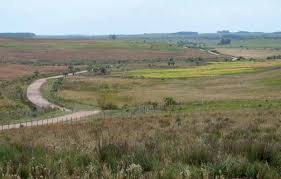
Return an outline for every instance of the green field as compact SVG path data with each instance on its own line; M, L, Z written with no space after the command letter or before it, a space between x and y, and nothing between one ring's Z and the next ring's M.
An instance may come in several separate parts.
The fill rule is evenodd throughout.
M132 77L156 78L181 78L194 77L211 76L226 75L244 73L254 72L258 70L259 69L269 67L276 67L281 66L281 62L279 61L275 61L277 62L233 62L229 63L225 62L219 62L221 63L216 62L205 66L201 66L193 68L177 69L148 69L131 71L127 74Z

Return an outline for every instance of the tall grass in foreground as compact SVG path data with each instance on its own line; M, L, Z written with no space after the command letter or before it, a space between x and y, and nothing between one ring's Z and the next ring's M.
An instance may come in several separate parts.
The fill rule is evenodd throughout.
M269 111L265 110L223 111L211 112L185 113L169 113L140 115L136 116L100 119L70 126L67 125L17 130L1 134L0 157L0 174L5 178L12 178L12 176L18 176L22 178L281 178L281 170L280 111L273 109Z

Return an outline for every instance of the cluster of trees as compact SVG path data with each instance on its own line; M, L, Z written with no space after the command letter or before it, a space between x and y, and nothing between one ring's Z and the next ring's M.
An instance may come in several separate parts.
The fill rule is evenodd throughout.
M222 38L220 42L219 41L218 45L230 45L231 44L231 40L232 39Z
M185 40L179 40L178 42L177 40L177 45L178 47L182 47L187 46L185 47L195 48L202 47L206 46L206 44L202 42L197 42L199 43L192 42Z
M87 71L100 74L104 75L109 73L111 68L112 68L112 65L107 64L107 65L88 64L87 69ZM81 71L81 69L76 67L73 65L69 65L67 70L63 73L64 77L66 77L69 75L67 74L72 74L74 76L77 72ZM34 75L39 75L39 73L34 73Z
M116 40L117 39L117 35L109 35L109 39L112 40Z
M171 58L170 58L168 62L168 66L175 66L175 62L176 64L175 59Z
M32 33L0 33L0 37L5 38L35 38L36 36L36 34Z
M281 55L273 55L275 56L271 56L267 57L268 60L277 59L281 59Z
M107 65L109 64L105 65L89 64L88 65L87 70L90 72L98 73L104 75L110 72L110 70L112 67L112 65Z
M69 65L68 67L68 71L67 69L64 73L65 78L68 74L72 74L74 76L76 72L79 72L80 70L80 68L77 68L72 65Z

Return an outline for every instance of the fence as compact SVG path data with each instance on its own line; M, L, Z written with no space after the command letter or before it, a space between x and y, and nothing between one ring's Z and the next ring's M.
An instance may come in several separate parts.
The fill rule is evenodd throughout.
M10 123L4 124L0 124L0 131L30 127L43 126L51 125L64 124L73 124L73 123L78 121L82 121L82 119L89 117L91 117L91 119L96 119L117 118L133 118L137 116L142 116L146 114L153 115L158 115L162 113L165 109L165 105L152 106L154 105L144 105L142 106L133 107L126 109L127 108L120 110L97 111L84 111L78 112L63 116L40 120L34 120Z
M77 112L72 114L66 115L59 117L52 118L39 120L33 120L15 123L1 124L0 125L0 131L8 130L12 129L16 129L28 127L43 126L60 124L71 124L74 122L79 121L84 118L99 114L99 111L84 111L80 112Z

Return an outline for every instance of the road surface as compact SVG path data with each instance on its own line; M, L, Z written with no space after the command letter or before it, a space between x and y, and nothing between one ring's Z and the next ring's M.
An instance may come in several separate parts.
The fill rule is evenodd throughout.
M64 108L50 102L42 96L41 89L44 84L50 79L56 79L64 77L63 75L60 75L56 76L46 78L40 79L39 79L33 82L27 89L27 99L38 109L45 109L50 108L54 109L56 108L61 110L70 112L71 110ZM81 71L74 74L76 75L88 72L86 71ZM68 76L72 76L72 74L68 74Z
M15 124L4 125L0 126L0 131L11 129L15 129L23 127L26 127L39 126L52 124L61 123L68 121L75 121L91 116L92 116L97 114L101 112L98 110L95 110L91 111L82 111L76 112L58 117L53 118L45 119L29 122L23 122ZM36 80L32 84L28 86L27 91L27 97L30 102L38 109L47 109L45 108L59 109L63 111L71 112L71 110L52 103L45 99L42 94L41 91L42 86L50 79L55 79L65 77L62 75L57 75L59 76L55 76ZM76 75L88 72L86 71L81 71L74 74ZM68 74L68 76L72 76L72 74Z

